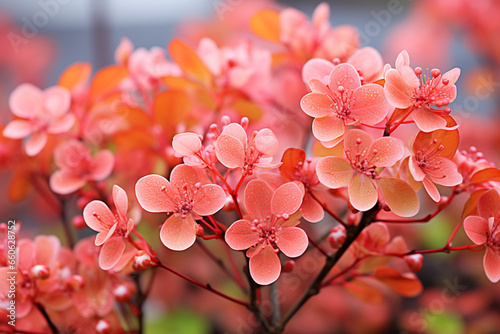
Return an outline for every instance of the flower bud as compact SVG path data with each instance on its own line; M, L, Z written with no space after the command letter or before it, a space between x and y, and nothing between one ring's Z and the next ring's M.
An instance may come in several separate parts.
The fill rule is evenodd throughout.
M204 236L204 232L203 228L200 224L196 224L196 229L195 233L197 237L202 237Z
M328 241L331 247L335 249L339 248L342 246L346 239L346 230L343 225L339 225L331 229L330 233L328 236Z
M357 225L358 219L358 215L357 215L353 213L349 213L348 217L347 218L347 224L350 225Z
M422 254L411 254L413 255L408 255L404 257L404 259L409 267L413 272L417 272L420 271L421 268L423 263L423 258Z
M151 267L152 263L152 259L151 258L145 251L141 250L139 251L138 251L133 260L133 267L136 271L140 271L145 270Z
M293 260L288 260L284 262L282 268L282 272L292 272L295 267L295 261Z
M83 216L82 215L78 215L74 217L72 221L73 226L77 229L83 229L87 226Z
M50 270L47 266L43 265L36 265L31 268L31 274L34 278L42 280L47 279L50 275Z
M73 291L78 291L83 287L84 283L84 279L82 276L78 275L71 275L66 281L66 286Z
M95 328L97 333L100 334L106 334L111 333L111 326L109 322L106 320L102 319L98 321Z
M132 291L124 284L120 284L113 289L113 294L116 300L121 303L125 303L125 302L129 301L132 295Z

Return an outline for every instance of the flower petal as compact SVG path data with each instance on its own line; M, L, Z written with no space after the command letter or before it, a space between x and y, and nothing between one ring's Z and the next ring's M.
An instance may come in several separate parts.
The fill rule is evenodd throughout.
M249 215L254 218L259 220L264 219L272 215L271 207L271 203L274 193L272 189L265 181L258 179L254 179L249 182L245 188L244 197L245 206Z
M382 70L384 66L383 60L380 54L377 50L372 47L364 47L355 51L349 58L347 62L353 65L356 70L359 70L366 81L371 82L375 80L380 78Z
M387 116L388 110L388 104L383 87L377 84L368 84L362 86L355 90L352 96L353 103L350 105L351 117L359 121L364 124L374 125L382 121Z
M319 160L316 167L316 171L319 181L324 185L330 188L336 189L342 187L348 186L348 185L354 174L354 170L349 162L342 158L334 157L326 157Z
M371 179L362 174L358 174L354 176L349 184L348 189L349 199L354 208L360 211L366 211L372 208L377 202L378 198L378 194L374 184Z
M312 126L312 130L313 134L318 140L323 141L330 141L342 136L345 131L345 126L344 121L339 118L334 114L333 114L320 118L314 119Z
M200 151L202 145L201 141L199 137L196 133L187 132L185 133L181 133L174 136L172 142L172 146L176 153L182 156L190 156Z
M278 139L272 130L268 129L269 128L265 128L258 131L258 132L254 139L254 144L256 149L263 154L263 157L272 157L278 152L279 148L279 143Z
M113 200L117 210L119 214L120 214L124 221L126 221L127 214L128 208L128 197L125 191L120 187L114 184L113 189Z
M413 101L412 102L413 89L405 83L401 75L397 70L393 69L389 69L385 75L385 84L384 88L388 102L394 106L398 108L404 109L412 105Z
M163 225L160 232L160 238L163 244L168 248L172 250L178 251L182 251L188 248L193 245L196 239L196 223L190 214L184 219L179 216L173 215L167 219Z
M334 68L333 63L324 59L318 58L314 58L307 61L304 65L302 69L302 79L307 85L311 79L316 79L326 83L325 77L328 78L331 72Z
M83 216L86 223L90 228L94 230L99 232L108 231L115 223L115 217L107 205L101 201L95 200L86 205L83 211Z
M65 133L69 131L73 126L75 124L76 118L74 114L70 113L69 113L57 119L50 124L47 130L48 133L57 134Z
M358 74L356 70L351 64L347 63L343 63L338 65L331 71L329 79L329 87L332 92L337 92L339 86L342 86L345 90L349 91L353 91L361 86L361 82Z
M228 168L235 168L244 166L245 154L245 149L241 141L237 138L233 136L227 135L222 135L218 137L215 146L215 150L217 158L222 164Z
M125 241L123 240L122 236L114 236L107 240L103 245L100 252L99 257L99 266L104 270L108 270L114 267L119 261L125 249L126 245Z
M437 188L433 182L427 177L425 177L422 181L425 189L433 201L438 202L440 202L439 201L441 197L439 192Z
M94 180L102 180L106 178L110 175L113 170L115 160L114 156L112 152L108 150L101 150L94 156L90 167L91 173L91 178Z
M324 219L324 212L323 208L320 203L319 203L307 192L304 197L303 202L301 206L300 211L304 219L312 223L318 222Z
M383 137L374 141L370 147L368 151L367 157L368 161L377 167L388 167L392 166L403 157L404 153L404 147L400 140L396 138L387 137Z
M242 219L233 223L227 230L225 234L225 240L228 245L234 250L244 250L249 248L257 244L259 240L259 233L256 231L252 231L253 224L249 220Z
M491 189L482 194L478 202L478 215L486 219L492 217L498 217L500 210L500 196L496 189Z
M424 170L430 180L437 184L445 186L454 186L462 183L462 176L457 170L457 165L451 160L447 158L438 156L432 160L432 164L431 168L425 168Z
M173 168L170 175L170 182L173 188L181 189L185 185L194 185L201 181L198 172L197 174L197 169L191 166L180 164Z
M203 185L197 192L195 196L194 201L193 211L202 216L209 215L213 214L218 211L224 206L226 199L226 195L223 189L219 185L211 184Z
M250 259L249 267L252 278L256 283L262 285L266 285L270 284L274 282L278 279L281 272L281 264L278 255L273 251L272 247L268 246L263 248L260 252L251 258Z
M48 138L46 133L44 132L37 132L30 137L25 144L25 149L28 156L34 156L38 154L45 147Z
M298 185L293 182L289 182L282 185L277 189L272 198L271 203L271 208L272 212L276 215L281 214L286 214L291 215L297 211L300 207L302 203L303 195L301 190Z
M410 172L413 177L416 181L422 181L426 176L426 175L422 169L418 165L415 155L412 155L408 161L408 164Z
M489 280L494 283L498 282L500 279L500 257L495 251L488 247L486 250L483 260L483 264L485 271L486 274Z
M446 120L442 117L434 113L423 108L420 108L413 112L413 119L420 130L424 132L431 132L435 130L441 129L445 129L447 124Z
M71 101L71 96L70 92L66 89L58 86L54 86L47 89L43 92L43 103L44 111L53 117L57 117L62 115L68 111L70 107Z
M79 175L72 174L63 170L56 170L51 176L49 180L49 184L51 189L56 193L62 195L66 195L72 193L81 188L85 185L87 181Z
M224 127L224 128L221 134L222 135L228 135L234 137L240 141L243 147L247 146L247 141L248 141L246 132L242 126L240 124L236 123L231 123Z
M58 238L54 236L49 236L41 235L34 238L35 250L35 264L39 264L44 265L50 268L55 265L57 260L58 260L59 252L61 248L61 244Z
M309 80L308 84L312 92L316 93L325 94L329 95L331 92L329 88L321 81L317 79L312 79L310 80Z
M301 99L300 104L302 110L308 115L312 117L319 118L324 117L331 113L334 110L333 101L327 94L319 93L314 93L314 92L306 95Z
M13 139L19 139L24 138L28 136L32 133L33 129L32 125L29 121L21 120L13 120L7 124L3 131L3 136Z
M152 212L175 212L176 204L173 200L174 193L171 185L165 178L159 175L152 174L143 177L137 181L135 188L136 196L141 207L147 211Z
M385 199L392 212L402 217L411 217L418 213L420 206L418 196L411 186L403 180L395 178L385 178L383 177L376 181Z
M407 85L412 88L418 88L420 85L420 81L419 79L412 68L408 66L403 66L399 68L398 69L398 70L401 76Z
M464 223L464 229L467 235L474 243L479 245L483 244L487 242L487 236L489 232L488 221L482 217L476 216L469 216L465 218Z
M30 119L36 117L40 110L43 98L43 92L37 87L31 84L20 84L11 94L9 100L9 106L13 114L19 117Z
M371 146L374 141L372 136L366 132L362 130L358 129L351 129L346 132L344 136L344 149L346 153L349 152L351 157L354 157L358 152L361 158L366 157L369 150Z
M308 238L306 233L303 229L296 227L286 227L276 233L277 239L276 243L279 248L286 256L291 257L298 257L304 253L308 246Z

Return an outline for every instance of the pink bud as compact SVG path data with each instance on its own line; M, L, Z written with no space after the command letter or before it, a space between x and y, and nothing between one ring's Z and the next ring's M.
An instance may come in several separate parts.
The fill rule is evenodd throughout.
M106 334L111 333L111 326L109 322L103 319L102 319L98 321L95 328L97 333L100 334Z
M140 271L145 270L151 267L152 263L152 260L150 256L143 250L139 250L135 256L134 258L133 267L136 271Z
M296 265L294 260L288 260L284 262L282 267L282 271L286 273L287 272L291 272L295 268L295 264Z
M43 265L36 265L31 268L31 274L34 278L42 280L47 279L50 275L50 270L47 266Z
M422 254L411 254L413 255L408 255L404 257L404 259L409 267L413 272L417 272L420 271L421 268L423 263L423 258Z
M436 78L437 77L441 74L440 70L436 68L434 69L432 69L431 72L432 77Z
M356 225L358 220L358 216L357 215L353 213L349 213L348 217L347 218L347 224L350 225Z
M81 210L83 210L87 204L91 202L93 200L90 198L85 196L81 196L83 197L78 198L77 203L78 208Z
M74 217L72 221L73 226L77 229L83 229L87 226L84 219L82 215L78 215Z
M335 249L339 248L342 246L346 239L346 230L343 225L339 225L331 229L330 233L328 236L328 241L331 247Z
M78 275L71 275L66 281L66 285L70 290L74 291L78 291L83 287L84 283L84 279L82 276Z
M121 303L125 303L125 302L129 301L132 295L132 291L124 284L120 284L113 289L113 294L116 300Z
M197 237L202 237L204 236L204 232L203 227L199 224L196 225L196 229L195 233Z

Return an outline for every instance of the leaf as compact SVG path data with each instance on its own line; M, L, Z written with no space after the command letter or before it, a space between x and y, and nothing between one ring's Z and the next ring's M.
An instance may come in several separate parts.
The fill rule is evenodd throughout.
M193 107L191 100L187 93L181 90L166 90L155 97L153 108L153 113L155 121L161 125L166 129L173 129L180 123L184 122L187 116Z
M14 169L11 181L8 188L8 195L9 199L13 202L19 202L23 200L28 194L32 187L30 180L31 180L29 173L29 171L24 168L20 168L18 169Z
M108 93L112 90L116 88L128 75L128 71L126 67L117 65L113 65L104 68L98 71L95 75L90 86L90 97L95 98L101 95Z
M281 174L285 177L290 180L296 180L295 173L295 169L299 162L305 163L306 155L305 151L301 149L290 148L285 151L281 160L283 164L279 168Z
M486 168L474 173L470 179L469 183L470 185L480 183L487 182L491 181L500 182L500 169L495 168L491 167L493 168Z
M370 278L355 278L350 281L343 284L344 288L351 294L363 301L370 303L380 303L383 298L381 292L375 287L369 283Z
M118 132L114 137L116 145L120 148L136 148L141 149L148 150L155 145L155 138L149 133L141 130L133 129L133 130Z
M179 65L183 72L195 78L207 86L210 85L212 79L212 75L208 69L196 53L192 48L182 41L178 39L174 39L169 45L169 51L170 55L174 61Z
M64 71L59 79L58 85L67 89L71 91L78 85L83 83L87 81L90 77L92 70L91 63L75 63L69 67Z
M458 128L454 130L436 130L428 133L420 131L417 135L413 144L413 151L416 152L422 150L425 152L430 152L438 149L442 144L443 148L437 155L451 159L452 159L456 152L459 144L459 133Z
M374 277L380 281L385 284L398 293L406 297L412 297L422 293L423 287L421 283L416 276L412 273L406 273L402 274L392 268L388 267L378 267L374 273Z
M255 121L259 120L262 116L263 113L261 109L258 105L251 101L244 99L238 99L232 106L232 108L242 116L246 116L251 121Z
M489 189L483 189L473 192L465 204L462 212L461 219L465 219L465 217L472 215L477 215L477 207L478 201L481 195Z
M266 9L258 12L251 18L250 25L252 32L259 37L268 41L279 43L281 43L280 36L280 19L279 12L275 10L270 9Z
M167 76L160 79L171 89L178 89L183 90L191 88L199 88L200 86L199 84L188 79L183 77Z

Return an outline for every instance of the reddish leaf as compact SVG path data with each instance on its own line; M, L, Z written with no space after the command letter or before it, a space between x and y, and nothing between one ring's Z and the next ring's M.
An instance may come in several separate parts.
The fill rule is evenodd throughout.
M478 201L480 197L487 189L483 189L473 192L465 204L463 209L461 218L463 219L468 216L473 215L477 215L477 207Z
M439 157L440 156L452 159L456 152L459 144L459 132L456 128L456 130L438 130L426 133L421 131L417 135L414 142L413 147L414 152L421 150L428 152L438 149L441 145L445 148L439 153ZM436 140L435 143L432 141Z
M377 303L381 302L383 298L381 292L369 282L370 278L355 278L352 280L347 282L343 285L346 290L353 295L363 301L371 303Z
M500 182L500 169L495 168L491 167L493 168L486 168L477 172L473 174L469 182L469 184L474 184L486 182L491 181Z
M92 68L90 63L75 63L66 69L63 73L59 79L58 85L67 89L71 91L73 89L78 85L83 83L87 81L91 74Z
M304 163L306 158L306 154L304 150L300 149L292 148L288 148L284 153L281 161L283 163L279 168L282 175L290 180L295 180L295 168L298 164L300 162Z
M250 121L255 121L259 120L262 116L263 112L262 112L261 108L251 101L244 99L239 99L235 101L235 102L232 106L232 108L242 116L244 116L248 117Z
M174 61L178 64L185 73L192 76L204 84L209 85L211 81L212 77L210 72L196 53L192 48L182 41L178 39L173 39L169 46L169 51L170 55Z
M128 74L128 71L126 67L122 66L113 65L104 68L98 71L95 75L92 81L90 88L90 97L93 98L110 92L114 89L120 84L122 80L126 78Z
M190 97L183 91L179 90L169 90L163 92L156 96L155 101L154 99L153 113L155 121L160 124L166 129L173 129L178 124L183 122L188 114L193 108Z
M398 293L406 297L412 297L417 295L421 293L423 288L422 284L414 274L410 273L406 273L402 274L392 268L388 267L378 267L374 273L374 277L383 283L387 285L392 289Z

